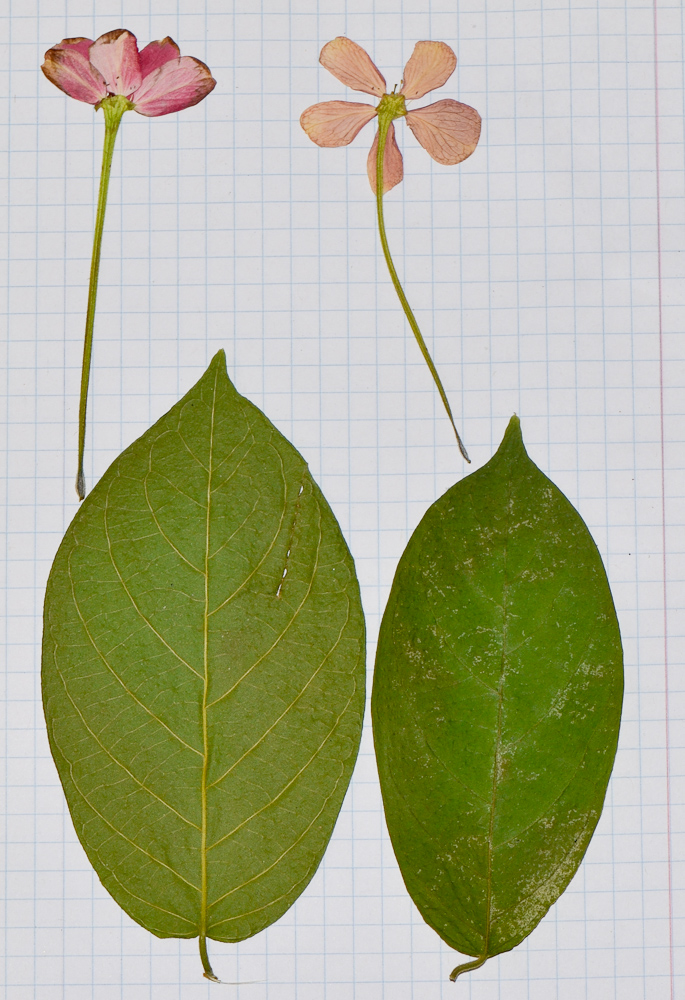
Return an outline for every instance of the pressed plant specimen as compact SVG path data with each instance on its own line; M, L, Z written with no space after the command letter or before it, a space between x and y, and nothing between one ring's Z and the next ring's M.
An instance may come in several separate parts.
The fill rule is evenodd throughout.
M378 127L367 161L369 180L376 197L378 229L384 256L395 289L404 312L433 378L455 434L462 456L469 462L468 455L456 426L447 395L400 281L389 249L384 218L383 195L403 180L403 159L396 142L394 122L403 117L419 142L436 161L444 165L456 165L472 154L480 138L481 118L476 109L452 99L445 99L417 110L407 110L406 102L420 98L445 84L456 68L457 60L453 50L441 41L418 41L405 67L401 88L388 93L385 79L363 48L343 35L324 45L320 55L320 63L347 86L380 98L377 106L355 102L333 101L312 105L301 114L300 123L311 140L323 147L336 147L349 144L364 126L377 116Z
M124 28L104 33L95 41L84 37L66 38L46 52L42 70L47 78L69 96L103 110L105 126L104 144L91 265L84 343L79 410L79 433L76 490L80 500L85 499L86 487L83 465L86 433L86 417L101 250L110 175L117 134L124 112L133 110L144 116L153 117L169 114L195 105L210 93L216 82L206 64L193 57L181 56L177 44L169 37L152 42L139 52L136 37Z

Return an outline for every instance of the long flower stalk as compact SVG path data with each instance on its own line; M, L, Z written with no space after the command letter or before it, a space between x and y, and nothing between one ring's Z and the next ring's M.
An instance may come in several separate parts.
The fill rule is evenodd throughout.
M456 165L471 155L477 147L481 128L481 117L474 108L448 98L418 109L407 110L406 103L415 100L444 85L456 68L458 58L447 43L425 40L419 41L404 68L401 86L388 94L386 80L363 48L345 36L339 36L322 47L320 63L347 87L370 94L380 100L378 105L341 101L322 102L305 109L299 121L311 140L323 148L348 145L367 123L378 116L378 130L367 163L369 181L376 195L379 234L386 263L399 300L438 390L456 437L462 455L468 463L469 458L456 427L446 393L398 277L389 249L383 214L383 194L403 180L403 159L395 139L394 120L402 117L418 141L434 160L443 165Z
M113 154L121 118L126 111L133 110L146 117L165 115L198 104L214 87L216 82L205 64L194 57L182 56L175 42L168 36L139 50L136 37L124 28L102 34L96 41L81 36L64 39L46 52L42 70L48 80L70 97L104 110L105 134L90 274L80 394L78 456L76 490L80 501L85 498L86 486L83 466L85 445L87 406L102 239Z
M86 317L79 408L78 461L76 480L76 490L80 501L86 496L86 484L83 466L85 445L87 404L91 366L94 324L100 267L102 241L111 168L118 129L124 112L133 106L124 96L118 95L103 99L101 105L105 120L105 132L97 209L91 262L88 301Z
M392 282L406 317L433 378L455 434L460 451L464 459L470 463L470 459L455 424L449 401L436 368L421 332L417 321L409 304L395 268L390 251L385 228L383 205L383 171L384 157L389 127L393 119L405 113L399 107L404 104L404 98L400 95L387 95L382 99L378 109L378 137L376 161L376 200L379 234L384 256ZM387 111L383 103L387 101Z

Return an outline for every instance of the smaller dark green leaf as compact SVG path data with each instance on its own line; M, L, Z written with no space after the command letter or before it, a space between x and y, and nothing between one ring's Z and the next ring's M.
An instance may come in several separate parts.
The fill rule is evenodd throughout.
M452 978L517 945L531 932L575 874L600 816L617 745L623 689L622 654L617 618L601 558L584 522L565 497L530 460L523 445L518 418L513 417L496 456L488 464L453 487L431 507L412 536L399 564L380 631L372 700L374 738L388 828L405 884L424 919L449 945L476 959L454 970Z

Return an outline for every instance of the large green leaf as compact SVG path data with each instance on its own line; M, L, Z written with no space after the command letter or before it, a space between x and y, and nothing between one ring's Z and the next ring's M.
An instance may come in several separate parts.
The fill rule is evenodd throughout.
M424 918L450 946L477 959L454 970L452 978L519 944L532 930L569 883L584 854L599 817L616 750L622 699L622 653L617 619L600 555L582 519L563 495L529 459L523 446L518 418L513 417L499 451L487 465L458 483L431 507L412 536L399 565L381 627L372 698L374 737L388 827L405 885Z
M134 919L158 936L239 941L260 931L284 913L313 877L333 829L357 755L364 705L364 623L353 561L335 519L299 454L256 407L240 396L227 378L222 351L192 390L114 462L79 510L56 556L47 588L43 656L44 707L51 747L78 835L104 886Z

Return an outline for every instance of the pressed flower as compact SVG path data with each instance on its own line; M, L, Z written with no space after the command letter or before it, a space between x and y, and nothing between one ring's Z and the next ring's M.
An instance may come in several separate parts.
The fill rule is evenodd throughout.
M418 141L437 162L444 165L457 165L473 153L480 137L481 119L476 109L452 99L445 99L422 108L408 111L405 102L421 98L445 84L456 68L457 60L453 50L444 42L418 41L405 67L401 88L388 93L385 79L363 48L343 35L324 45L319 61L340 81L351 88L380 98L378 105L341 101L323 102L307 108L300 117L302 127L313 142L324 147L336 147L349 144L374 117L378 117L378 129L367 160L367 170L371 186L376 195L380 239L390 275L406 316L433 377L455 433L462 455L469 460L454 421L446 394L398 278L390 253L385 230L382 196L403 180L403 159L396 142L394 120L404 118Z
M404 69L403 82L398 93L386 94L386 81L363 48L342 35L323 46L320 56L320 63L342 82L351 88L380 98L379 106L341 101L322 102L306 109L300 117L301 125L310 138L320 146L335 147L349 144L363 127L376 116L390 118L383 166L384 194L403 179L403 161L394 135L393 119L403 117L420 143L435 160L444 165L454 165L465 160L475 149L480 135L481 117L475 109L450 98L424 108L408 111L405 102L423 97L429 92L443 86L456 68L457 60L453 50L444 42L418 41ZM369 155L367 166L372 190L376 190L377 133Z
M152 42L139 52L135 36L124 28L103 34L95 41L83 37L65 39L46 52L42 69L47 78L70 97L98 106L105 99L118 96L127 98L129 108L145 116L159 116L181 110L198 103L214 88L215 82L208 67L200 60L187 56L181 57L178 45L169 37Z
M46 77L67 95L104 111L105 135L88 298L79 413L79 449L76 488L80 500L85 498L84 456L87 402L100 257L108 188L116 136L123 114L130 109L149 117L156 117L188 108L200 102L216 86L210 70L203 62L192 57L181 56L177 44L169 37L152 42L139 52L136 37L124 28L102 34L96 41L82 37L64 39L46 52L42 70Z

